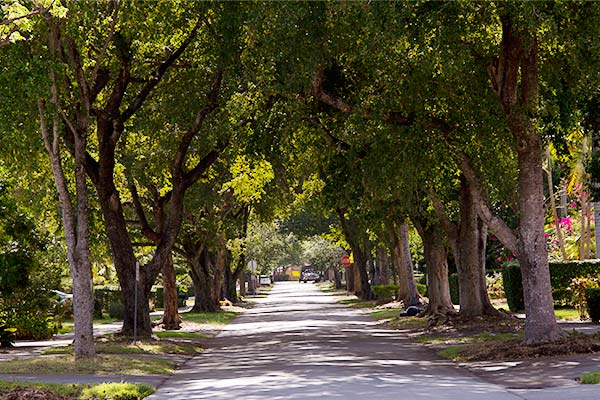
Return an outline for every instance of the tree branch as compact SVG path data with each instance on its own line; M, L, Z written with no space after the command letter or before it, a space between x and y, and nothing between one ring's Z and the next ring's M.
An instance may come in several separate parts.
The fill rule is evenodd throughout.
M120 119L123 124L126 121L137 112L151 92L156 87L172 64L177 60L197 35L199 29L205 19L201 17L196 23L186 39L182 43L177 50L172 53L162 62L154 73L151 79L141 90L125 111L121 114Z

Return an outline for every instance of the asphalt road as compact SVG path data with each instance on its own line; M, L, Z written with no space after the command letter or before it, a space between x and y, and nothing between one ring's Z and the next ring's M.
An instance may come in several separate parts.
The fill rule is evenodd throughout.
M284 282L276 284L268 297L261 299L255 308L235 319L214 341L207 351L191 360L166 381L150 399L246 399L250 400L303 399L461 399L503 400L567 398L592 399L583 392L577 397L563 397L569 393L558 393L556 398L551 392L535 391L511 391L483 380L413 343L399 332L383 328L368 315L334 302L332 297L323 293L311 283Z

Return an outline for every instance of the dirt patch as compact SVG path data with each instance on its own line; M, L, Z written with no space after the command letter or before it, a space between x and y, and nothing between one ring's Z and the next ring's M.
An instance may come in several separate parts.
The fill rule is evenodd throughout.
M449 318L445 324L431 327L426 333L428 336L441 337L448 336L452 337L457 336L466 336L490 333L518 333L523 331L524 327L524 321L520 319L507 315L491 317L482 317L466 318L459 314Z
M39 389L28 387L17 387L7 392L0 393L0 399L5 400L73 400L69 397L67 397L53 393L51 391L43 389Z

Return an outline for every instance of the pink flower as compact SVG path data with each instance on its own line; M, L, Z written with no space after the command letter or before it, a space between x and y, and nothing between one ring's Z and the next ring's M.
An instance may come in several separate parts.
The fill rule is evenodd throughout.
M574 208L577 206L577 203L575 202L571 202L570 205L573 209Z
M570 217L568 217L560 219L559 224L567 230L571 230L572 226L572 221Z
M544 235L547 240L550 236L550 234L546 233Z
M502 262L502 257L501 256L497 258L498 263L499 262Z
M589 197L589 193L586 192L582 194L582 196L585 200L586 199Z

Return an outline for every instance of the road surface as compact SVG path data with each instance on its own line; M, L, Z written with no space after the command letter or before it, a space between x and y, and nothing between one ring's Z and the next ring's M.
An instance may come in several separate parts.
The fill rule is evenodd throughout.
M489 383L448 361L441 359L426 349L413 343L400 332L384 328L368 315L335 302L331 296L323 293L314 285L295 282L282 282L275 285L268 297L259 300L257 306L235 319L211 344L210 348L184 365L148 399L186 400L191 399L230 399L263 400L320 399L369 400L380 399L495 400L542 399L546 400L576 398L582 400L600 398L597 388L578 386L540 390L509 390L502 386ZM572 398L575 389L578 396Z

